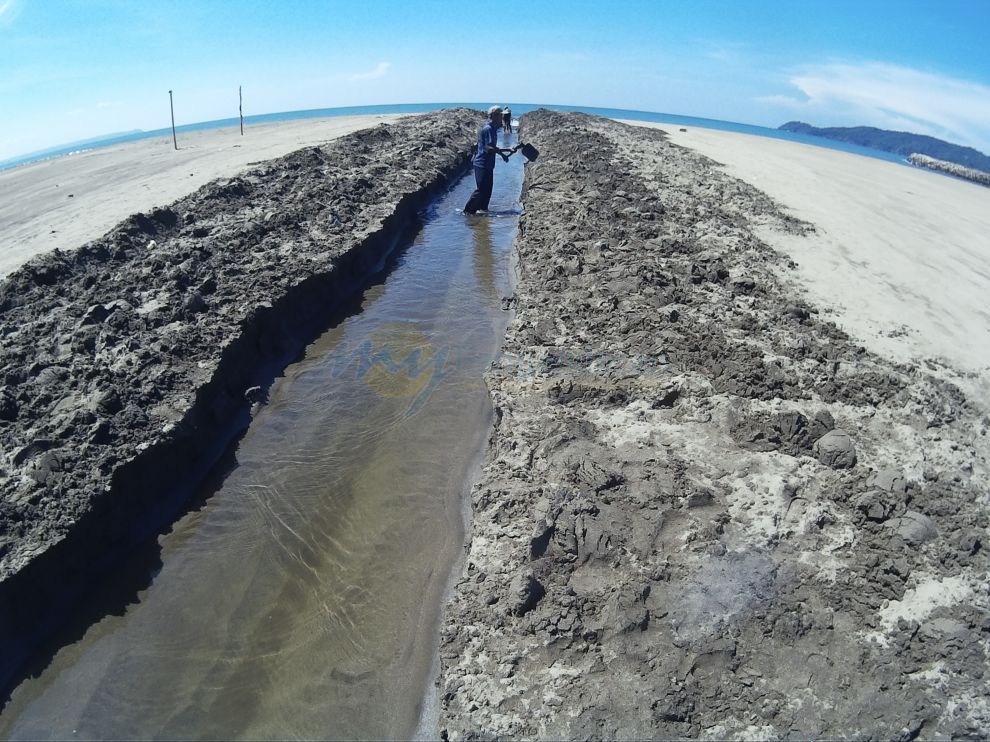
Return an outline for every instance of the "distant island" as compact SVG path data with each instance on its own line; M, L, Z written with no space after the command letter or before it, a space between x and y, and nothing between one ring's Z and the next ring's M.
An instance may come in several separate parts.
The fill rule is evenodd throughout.
M957 145L929 136L862 126L858 127L836 127L818 128L803 122L792 121L779 126L780 130L816 136L858 145L902 155L906 158L913 154L920 154L946 162L954 163L964 167L990 173L990 157L973 148Z

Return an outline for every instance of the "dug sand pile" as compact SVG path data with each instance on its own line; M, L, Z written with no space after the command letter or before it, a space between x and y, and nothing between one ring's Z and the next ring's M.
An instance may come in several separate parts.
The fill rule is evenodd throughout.
M697 154L671 144L661 132L579 115L538 111L523 119L523 136L542 152L526 169L515 307L501 359L488 374L497 420L482 476L472 492L473 526L463 575L447 608L441 639L441 730L446 737L579 738L986 737L990 732L986 682L990 633L985 536L988 523L987 419L958 388L920 362L895 363L864 348L823 317L795 281L797 267L756 235L768 230L798 240L815 227L786 215L771 199Z
M251 405L264 399L264 386L324 324L331 310L359 287L369 272L416 221L416 214L466 168L478 112L453 109L355 133L325 146L307 148L206 186L178 202L131 216L105 236L71 252L56 251L34 259L7 277L0 291L0 686L43 635L71 613L72 600L85 593L128 548L168 522L235 433L247 425Z

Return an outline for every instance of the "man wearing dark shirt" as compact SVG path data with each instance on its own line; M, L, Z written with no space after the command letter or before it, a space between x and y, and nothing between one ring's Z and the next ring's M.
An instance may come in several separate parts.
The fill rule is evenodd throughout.
M465 214L473 214L480 210L487 210L492 193L495 162L496 155L500 155L507 163L509 155L513 153L514 149L502 149L497 146L498 132L502 125L502 112L498 106L491 106L488 111L489 119L480 129L473 161L473 167L477 186L464 208Z

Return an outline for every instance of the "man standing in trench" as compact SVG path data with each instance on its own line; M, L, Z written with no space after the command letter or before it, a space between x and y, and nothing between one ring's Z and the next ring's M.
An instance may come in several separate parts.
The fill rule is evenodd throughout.
M502 110L497 106L491 106L488 111L489 120L482 126L479 132L475 154L473 160L473 167L477 186L464 208L465 214L474 214L480 210L487 210L492 193L496 153L501 156L504 161L508 162L508 156L516 151L512 149L502 149L497 146L498 133L502 125Z

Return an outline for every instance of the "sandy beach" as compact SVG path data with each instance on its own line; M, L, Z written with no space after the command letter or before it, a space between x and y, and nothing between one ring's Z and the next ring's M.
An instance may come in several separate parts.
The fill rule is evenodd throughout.
M33 256L52 249L72 250L91 240L97 239L129 215L163 206L187 195L215 178L230 177L257 163L279 157L305 146L315 146L366 127L398 120L399 115L361 115L284 122L246 126L242 137L238 127L215 129L180 134L176 151L171 137L134 141L28 164L0 172L0 278Z
M805 237L760 231L760 236L798 262L797 278L813 302L830 313L833 320L873 350L900 362L925 358L945 362L958 371L978 373L980 378L958 378L978 400L990 400L990 315L985 302L990 293L990 188L919 169L813 146L731 132L626 121L630 124L660 128L677 144L692 149L724 165L725 172L756 187L780 203L791 214L814 225L815 233Z

